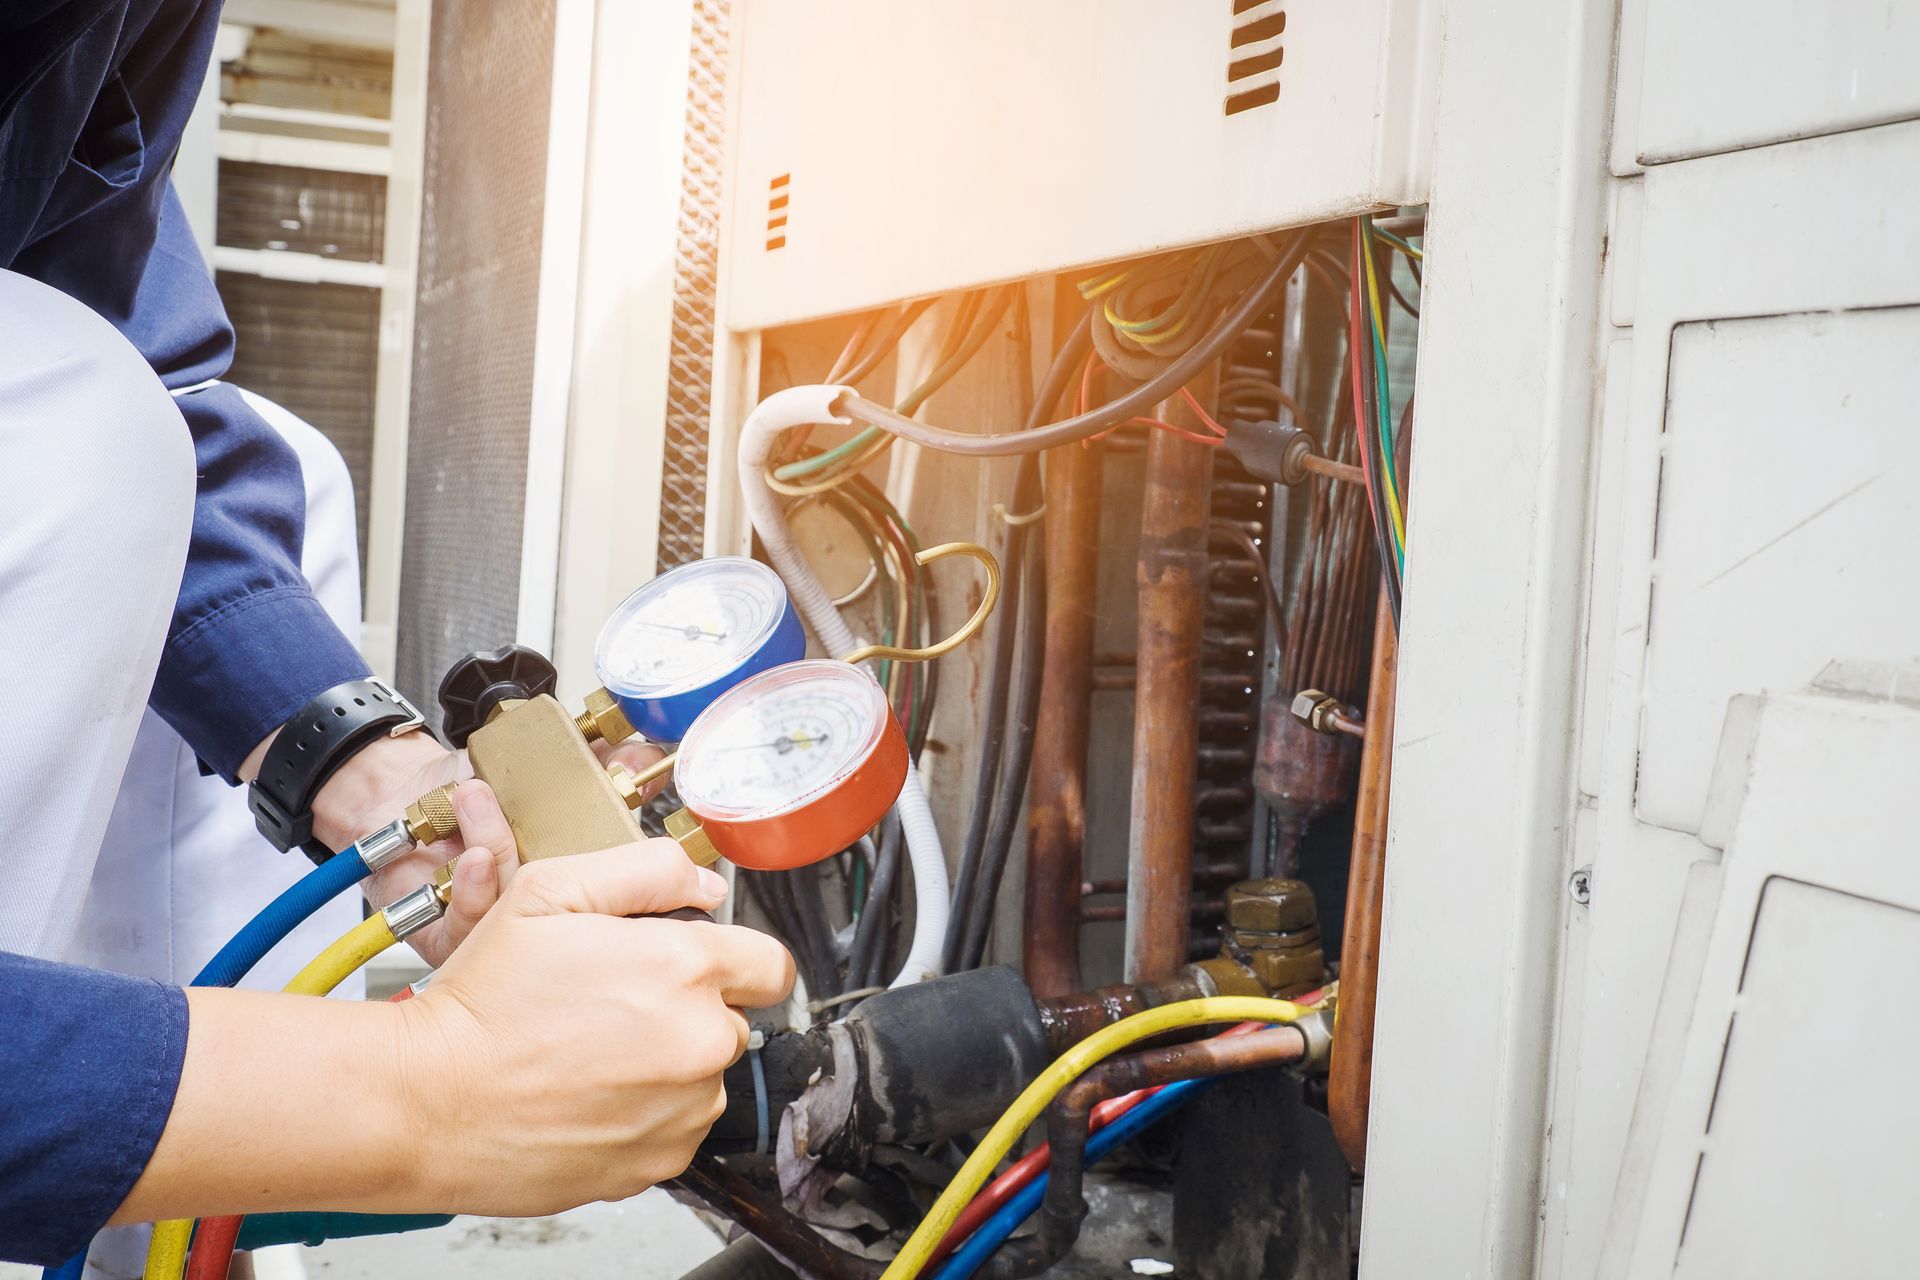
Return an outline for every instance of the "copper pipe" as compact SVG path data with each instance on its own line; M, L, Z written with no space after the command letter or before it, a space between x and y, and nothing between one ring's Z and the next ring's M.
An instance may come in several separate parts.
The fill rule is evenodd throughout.
M1381 591L1377 601L1372 671L1356 808L1340 974L1339 1011L1330 1064L1328 1110L1335 1137L1355 1172L1364 1172L1366 1150L1388 822L1390 777L1396 689L1397 643L1388 597Z
M1200 669L1207 577L1212 450L1170 432L1153 431L1148 440L1137 578L1139 592L1136 696L1128 875L1130 912L1127 920L1125 976L1134 983L1172 976L1187 959L1198 741L1200 736ZM1204 431L1185 397L1175 396L1159 406L1160 419L1195 432ZM1200 406L1212 405L1216 372L1209 368L1188 388Z
M1127 911L1125 904L1097 905L1082 904L1079 909L1079 919L1085 923L1117 922L1126 919ZM1192 903L1190 908L1193 921L1200 924L1217 923L1225 919L1225 905L1219 901L1204 902ZM1208 935L1206 944L1217 948L1218 936Z
M1301 466L1304 471L1322 476L1334 481L1362 486L1366 483L1364 473L1360 467L1326 458L1318 454L1308 453L1301 459Z
M811 1280L869 1280L879 1274L881 1265L845 1252L815 1232L812 1227L786 1210L777 1193L764 1190L711 1155L700 1153L674 1182L750 1233L794 1269L795 1273Z
M1030 987L1040 996L1063 994L1081 987L1079 953L1080 892L1086 821L1086 780L1093 671L1093 641L1101 498L1101 449L1069 445L1051 451L1045 465L1046 523L1046 598L1043 672L1034 735L1043 748L1034 753L1029 776L1028 882L1023 929L1024 972Z

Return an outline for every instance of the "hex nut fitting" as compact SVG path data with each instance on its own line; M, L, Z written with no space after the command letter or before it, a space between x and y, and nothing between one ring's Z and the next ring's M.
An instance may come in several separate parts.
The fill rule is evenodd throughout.
M1234 930L1266 934L1297 934L1313 928L1317 938L1318 914L1312 889L1302 881L1286 878L1266 878L1237 882L1229 887L1225 896L1225 915L1228 926Z

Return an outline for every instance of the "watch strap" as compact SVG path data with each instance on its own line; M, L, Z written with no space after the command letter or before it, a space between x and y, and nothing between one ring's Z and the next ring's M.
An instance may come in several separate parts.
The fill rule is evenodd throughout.
M261 834L281 852L299 846L317 863L326 861L334 852L312 837L312 800L336 770L371 742L383 736L397 736L423 727L424 719L416 708L384 681L371 677L343 682L318 695L287 721L268 749L258 775L249 788L249 805Z

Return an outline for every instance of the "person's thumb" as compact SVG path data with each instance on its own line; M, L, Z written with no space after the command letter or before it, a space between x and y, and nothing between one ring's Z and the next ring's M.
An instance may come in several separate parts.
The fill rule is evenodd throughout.
M521 865L504 900L508 908L521 915L581 913L627 916L664 914L687 906L710 912L726 897L727 883L717 872L694 865L675 840L661 838L601 851L540 860Z
M486 847L477 845L468 848L456 862L447 910L443 919L445 950L450 951L461 944L483 916L499 898L499 878L493 853Z

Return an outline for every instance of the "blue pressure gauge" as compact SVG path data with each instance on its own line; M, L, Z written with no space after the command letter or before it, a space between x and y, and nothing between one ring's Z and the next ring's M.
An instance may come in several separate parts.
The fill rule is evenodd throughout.
M678 742L694 719L715 699L751 674L804 657L805 635L782 582L770 567L743 557L714 557L672 569L638 588L612 613L596 644L596 673L640 734L657 743Z

